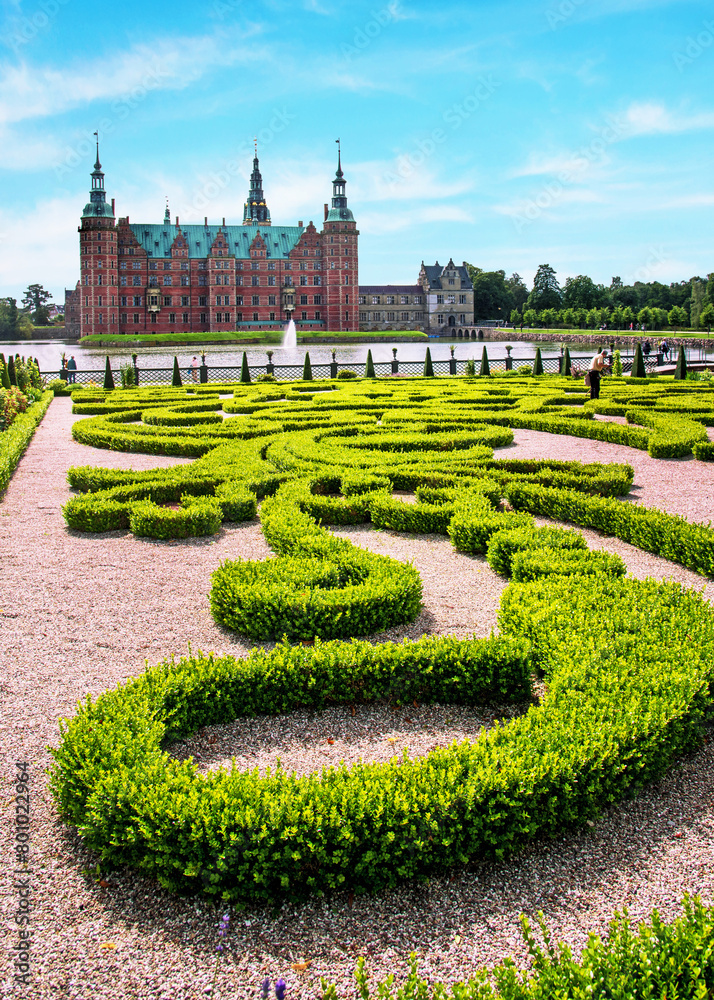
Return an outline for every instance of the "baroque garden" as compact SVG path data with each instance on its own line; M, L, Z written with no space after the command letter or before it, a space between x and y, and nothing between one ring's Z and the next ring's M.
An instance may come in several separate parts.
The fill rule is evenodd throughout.
M225 560L210 579L210 610L217 624L256 643L248 658L194 654L158 663L124 685L87 701L62 726L50 779L56 807L105 865L133 867L174 893L204 896L222 907L278 906L341 890L367 895L460 869L480 859L506 859L534 841L597 823L604 809L641 791L702 743L711 720L711 685L714 668L714 614L704 597L679 585L632 578L618 555L591 551L577 527L595 529L709 577L714 576L714 528L625 500L634 482L631 465L508 459L506 449L518 427L621 444L661 459L694 455L700 462L714 459L714 383L611 377L596 401L573 379L512 373L495 377L366 379L73 391L74 440L97 448L192 458L191 464L138 472L87 466L68 469L74 495L62 510L68 528L82 533L127 530L138 538L180 539L217 533L223 524L258 519L274 558L262 561ZM438 749L425 756L328 769L300 777L280 768L266 775L222 769L205 774L171 754L171 743L205 726L227 723L241 716L279 716L299 708L382 701L481 705L512 702L523 709L473 740ZM694 901L677 924L641 938L625 931L578 961L544 955L526 983L507 964L461 988L468 997L565 996L706 996L714 986L712 914ZM491 568L511 581L502 598L497 632L481 640L438 635L397 643L369 641L368 636L415 619L421 610L422 580L414 566L358 548L330 528L371 522L377 530L448 536L457 552L486 557ZM638 990L647 977L653 992L625 992L626 978ZM593 975L604 991L592 992Z

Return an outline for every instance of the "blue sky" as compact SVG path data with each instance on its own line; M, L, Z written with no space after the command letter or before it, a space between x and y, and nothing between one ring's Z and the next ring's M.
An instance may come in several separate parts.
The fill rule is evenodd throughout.
M421 261L465 260L487 269L518 271L530 283L539 264L551 263L561 280L581 272L608 284L610 279L674 281L713 271L714 8L711 3L669 0L506 0L502 3L405 0L250 0L180 0L147 8L134 0L117 5L68 0L30 0L2 5L0 78L0 295L20 295L29 282L42 282L59 301L78 276L78 219L88 197L92 133L99 128L108 197L116 197L117 213L137 222L161 222L166 198L181 221L241 221L251 165L253 136L257 134L266 198L275 222L320 221L334 174L337 135L341 141L348 198L360 230L360 281L365 284L415 282Z

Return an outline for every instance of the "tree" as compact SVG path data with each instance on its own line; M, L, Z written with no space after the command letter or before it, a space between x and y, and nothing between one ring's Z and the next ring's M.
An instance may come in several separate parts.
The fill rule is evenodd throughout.
M33 322L37 325L49 325L49 310L46 304L51 298L51 293L45 290L41 284L31 284L28 287L22 300L22 304L31 310Z
M640 342L638 341L636 345L631 374L631 378L646 378L646 371Z
M563 375L568 376L572 375L572 366L570 354L568 345L566 344L563 357L562 371Z
M602 285L596 285L591 278L585 275L579 275L573 278L567 278L562 295L562 302L565 307L591 309L604 305L607 296Z
M0 298L0 339L4 339L11 340L16 338L19 315L16 299L10 297Z
M669 323L674 329L686 325L687 321L687 316L683 307L678 306L674 306L668 311L667 318Z
M248 365L247 354L244 350L242 359L240 381L242 383L250 383L251 381L250 371Z
M706 283L700 279L692 279L691 288L692 290L690 308L690 318L691 326L698 330L701 324L701 314L706 304Z
M699 320L702 327L706 327L709 331L714 322L714 304L708 303L703 309L700 315Z
M524 322L527 326L531 327L535 327L537 323L538 319L537 312L533 309L529 309L524 312L523 317Z
M674 375L674 378L680 380L686 380L687 372L685 350L684 346L680 346L678 358Z
M520 324L522 320L522 316L518 309L514 308L510 314L509 321L514 327Z
M487 351L485 343L483 347L482 356L480 374L482 376L490 376L490 366Z
M0 353L0 387L7 389L11 389L11 384L8 373L7 363L5 360L4 354Z
M423 377L433 377L434 375L432 360L430 350L428 346L427 348L425 358L423 373Z
M543 370L541 351L540 347L537 347L535 357L533 368L533 375L543 375L544 371Z
M644 326L647 328L652 328L653 324L652 310L648 307L644 307L637 313L637 323Z
M474 291L474 313L475 321L490 319L505 320L515 305L515 301L506 283L505 271L501 270L488 272L467 263L466 267L471 278Z
M309 352L306 352L304 362L302 377L302 381L311 381L313 377L312 374L311 363L310 359Z
M528 298L529 291L526 284L518 273L514 272L510 277L506 279L505 283L514 301L514 307L522 314L523 308Z
M112 372L110 360L109 356L107 354L106 358L105 371L103 387L106 390L110 391L115 389L115 385Z
M547 328L552 328L561 320L560 311L553 308L546 308L541 313L540 319L541 325Z
M562 301L562 293L556 277L556 273L550 265L545 264L539 266L535 276L533 288L528 298L528 306L537 310L552 308L559 309Z
M174 356L173 370L172 377L172 387L182 387L182 382L177 356ZM108 357L107 362L108 364Z
M366 362L365 375L366 378L374 378L376 377L373 360L371 349L369 348Z

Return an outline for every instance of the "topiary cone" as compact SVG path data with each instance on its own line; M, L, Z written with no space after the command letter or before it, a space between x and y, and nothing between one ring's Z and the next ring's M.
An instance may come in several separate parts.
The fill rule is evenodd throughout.
M309 352L306 352L304 363L302 378L305 381L309 381L313 379L312 373Z
M568 376L572 375L572 368L570 355L568 346L566 345L564 352L563 361L563 375Z
M484 344L482 354L480 376L490 376L490 366L487 351L486 345Z
M646 378L646 373L642 351L639 341L636 345L631 374L631 378Z
M680 380L686 380L687 376L687 371L685 351L684 345L680 346L674 378Z
M250 372L247 359L247 354L244 350L242 358L240 381L242 383L251 383L251 379Z
M533 375L543 375L544 372L540 347L537 347L533 369Z
M365 377L368 378L375 378L376 376L373 361L371 349L369 348L366 362Z
M106 358L104 379L103 388L106 390L110 391L115 389L115 385L112 372L110 360L109 356L107 354Z
M434 373L431 355L429 346L427 347L424 365L423 374L424 377L434 377Z
M11 386L17 386L17 378L15 368L15 364L13 356L9 354L7 369L8 378Z
M172 387L182 387L182 381L178 361L177 356L174 356L173 372L172 377Z
M11 385L8 373L8 367L3 353L0 353L0 383L4 389L10 389Z

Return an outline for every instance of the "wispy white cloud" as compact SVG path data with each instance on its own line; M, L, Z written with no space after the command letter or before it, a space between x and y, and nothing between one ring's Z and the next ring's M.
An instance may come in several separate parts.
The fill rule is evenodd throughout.
M202 36L165 39L152 46L139 45L110 57L81 62L70 68L57 69L49 67L39 68L27 62L12 66L6 65L0 76L0 123L18 122L62 113L98 100L111 100L142 91L183 89L204 74L210 68L257 62L266 55L257 44L245 45L246 38L260 34L261 27L241 25L240 40L228 37L225 32Z
M684 111L674 111L667 108L661 103L634 102L626 110L624 114L629 134L636 136L654 134L669 134L714 128L714 111L706 111L692 114Z

